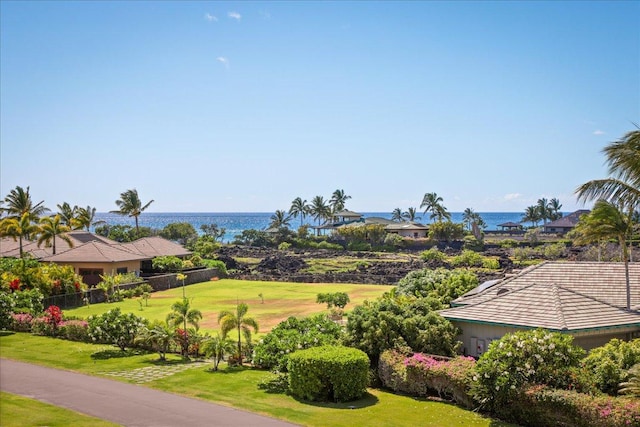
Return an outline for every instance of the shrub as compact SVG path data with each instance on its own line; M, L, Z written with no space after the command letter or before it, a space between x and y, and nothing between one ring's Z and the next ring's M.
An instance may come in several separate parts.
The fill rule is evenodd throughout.
M43 312L43 300L44 296L40 290L36 288L32 289L24 289L20 291L14 292L11 295L14 300L14 313L29 313L33 315L38 315Z
M254 349L253 360L258 367L286 371L289 355L295 351L312 347L333 344L337 343L342 335L342 328L323 314L319 314L302 319L291 317L280 323L258 342Z
M501 269L500 268L500 263L498 259L490 257L485 257L483 258L482 267L486 269L497 270Z
M563 256L565 252L566 246L565 244L559 242L557 243L549 244L545 244L542 248L542 253L545 259L551 260L555 260Z
M534 248L528 247L519 247L513 249L513 256L516 260L520 261L524 261L534 259L538 256L537 252Z
M469 250L463 250L461 254L455 257L451 260L451 264L457 267L461 266L474 267L480 267L483 265L483 261L484 257L480 254L476 252Z
M413 271L408 274L398 282L397 289L398 294L412 296L433 298L439 300L443 307L449 304L452 300L457 298L472 289L478 286L478 279L474 272L462 269L451 270L440 268L433 270L425 267L425 269Z
M224 277L228 275L228 271L226 265L223 261L217 259L215 260L210 260L206 259L208 260L203 260L204 265L208 268L213 268L218 270L219 275Z
M456 240L461 239L464 235L464 228L463 224L459 223L454 223L450 221L444 221L440 222L436 222L429 225L429 238L433 240L444 241L450 242Z
M514 239L505 239L499 242L499 246L503 248L514 248L519 246L519 242Z
M317 248L320 249L332 250L336 250L340 251L345 249L342 245L336 243L332 243L325 241L321 241L323 242L318 243Z
M484 244L483 240L479 239L472 235L468 235L463 238L464 244L464 249L473 251L478 252L483 250L484 248Z
M401 236L397 234L393 233L388 233L385 238L384 241L384 245L387 246L395 248L402 248L406 246L405 243L405 239Z
M628 379L628 370L635 364L640 362L640 339L636 339L629 342L622 341L617 339L612 339L610 342L603 346L591 350L589 354L583 361L584 366L589 370L593 372L597 386L602 391L614 396L618 394L618 385Z
M15 304L14 300L9 293L0 290L0 330L5 330L9 329L11 325L13 320L11 316Z
M366 392L368 377L369 360L366 354L359 350L353 348L337 346L323 346L297 351L290 355L288 365L290 390L293 395L304 400L317 401L332 401L341 402L354 400L363 396Z
M317 294L317 298L316 303L327 303L327 308L338 307L342 309L351 301L347 293L343 292L336 292L334 293L321 293Z
M422 252L419 256L426 262L431 262L435 261L440 263L446 261L446 255L442 252L435 246L431 248Z
M28 313L18 313L16 314L12 314L13 321L11 327L12 330L18 332L31 332L31 324L33 320L33 316Z
M100 343L110 343L115 345L124 351L127 347L131 347L141 327L145 325L146 320L131 313L122 314L119 307L111 310L97 316L90 316L88 319L88 334L92 341Z
M585 350L573 345L571 336L539 329L530 331L521 331L503 336L500 340L492 342L487 352L482 355L476 366L477 374L474 378L474 395L477 400L491 410L496 410L509 404L515 399L518 392L523 386L533 384L545 384L553 387L582 389L583 385L573 383L581 377L575 374Z
M152 259L152 266L154 270L158 270L163 272L172 271L176 271L182 269L183 262L180 258L173 256L159 256Z
M349 251L371 251L371 244L367 242L353 241L355 242L352 242L348 243L347 248Z
M283 242L279 244L278 247L279 250L284 251L288 250L292 246L291 243L287 242Z
M59 333L62 338L72 341L85 342L89 342L90 338L88 332L88 323L83 320L64 320L60 323L59 328Z

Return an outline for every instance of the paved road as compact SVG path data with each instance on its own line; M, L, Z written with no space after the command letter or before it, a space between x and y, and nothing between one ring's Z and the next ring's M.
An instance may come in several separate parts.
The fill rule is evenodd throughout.
M126 426L137 427L165 427L234 426L286 427L294 425L283 421L195 399L188 398L144 387L101 378L4 359L0 359L0 390L32 398Z

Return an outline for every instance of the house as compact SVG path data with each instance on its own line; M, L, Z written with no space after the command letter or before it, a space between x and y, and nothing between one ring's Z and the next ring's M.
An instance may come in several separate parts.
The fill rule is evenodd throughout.
M509 221L511 222L507 222L500 224L496 225L501 228L502 231L510 232L523 230L522 229L523 227L521 223L517 223L513 222Z
M550 222L543 225L543 232L548 233L553 233L564 234L572 230L576 226L579 221L579 218L583 215L591 212L588 210L579 210L574 212L560 218L556 220Z
M588 350L602 345L614 338L627 340L640 337L640 263L629 263L631 298L631 310L626 310L626 284L624 263L574 262L547 262L528 268L515 276L495 282L484 284L452 302L452 308L443 310L439 313L463 331L459 338L463 343L465 353L478 358L487 349L490 342L514 331L541 328L572 335L576 344Z
M424 225L420 223L408 221L406 222L394 222L390 224L385 227L385 232L393 234L397 234L403 237L413 238L415 239L422 238L426 238L428 234L429 227Z

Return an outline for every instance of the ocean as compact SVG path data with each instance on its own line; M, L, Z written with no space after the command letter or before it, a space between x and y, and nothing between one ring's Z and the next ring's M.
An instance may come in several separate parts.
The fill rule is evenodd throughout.
M200 233L200 226L204 224L215 224L220 228L226 228L226 233L223 238L223 242L230 242L243 231L249 229L263 230L267 228L270 222L271 212L241 213L167 213L143 212L138 218L140 226L149 227L155 229L162 229L169 223L185 222L190 223ZM508 222L520 222L523 216L523 212L488 212L479 214L487 224L486 231L499 230L498 224ZM96 213L96 220L102 220L111 225L127 225L134 226L136 221L132 218L111 213ZM391 218L391 212L364 212L363 217L374 217ZM458 223L462 222L463 212L451 212L452 221ZM291 219L291 229L296 230L300 225L300 217ZM312 218L306 217L304 223L312 225L317 225ZM427 224L431 221L417 220Z

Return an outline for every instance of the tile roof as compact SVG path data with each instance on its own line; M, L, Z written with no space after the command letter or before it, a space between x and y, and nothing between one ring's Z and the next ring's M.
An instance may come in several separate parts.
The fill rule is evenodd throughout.
M150 258L158 256L186 256L192 254L182 246L169 240L157 236L138 239L132 242L120 244L123 248L134 253L140 254Z
M417 222L396 222L386 226L384 230L428 230L429 227Z
M505 292L490 300L444 310L439 313L448 320L455 320L535 328L539 327L559 331L580 331L592 329L630 327L640 327L640 312L630 312L610 304L598 300L592 297L555 284L544 284L532 283L516 290Z
M579 220L580 216L591 212L588 210L579 210L543 225L546 228L570 228L575 227Z
M46 262L59 262L74 263L87 262L104 263L133 261L149 259L153 256L147 256L127 250L120 245L111 245L95 240L94 240L56 254L42 258L41 261Z

